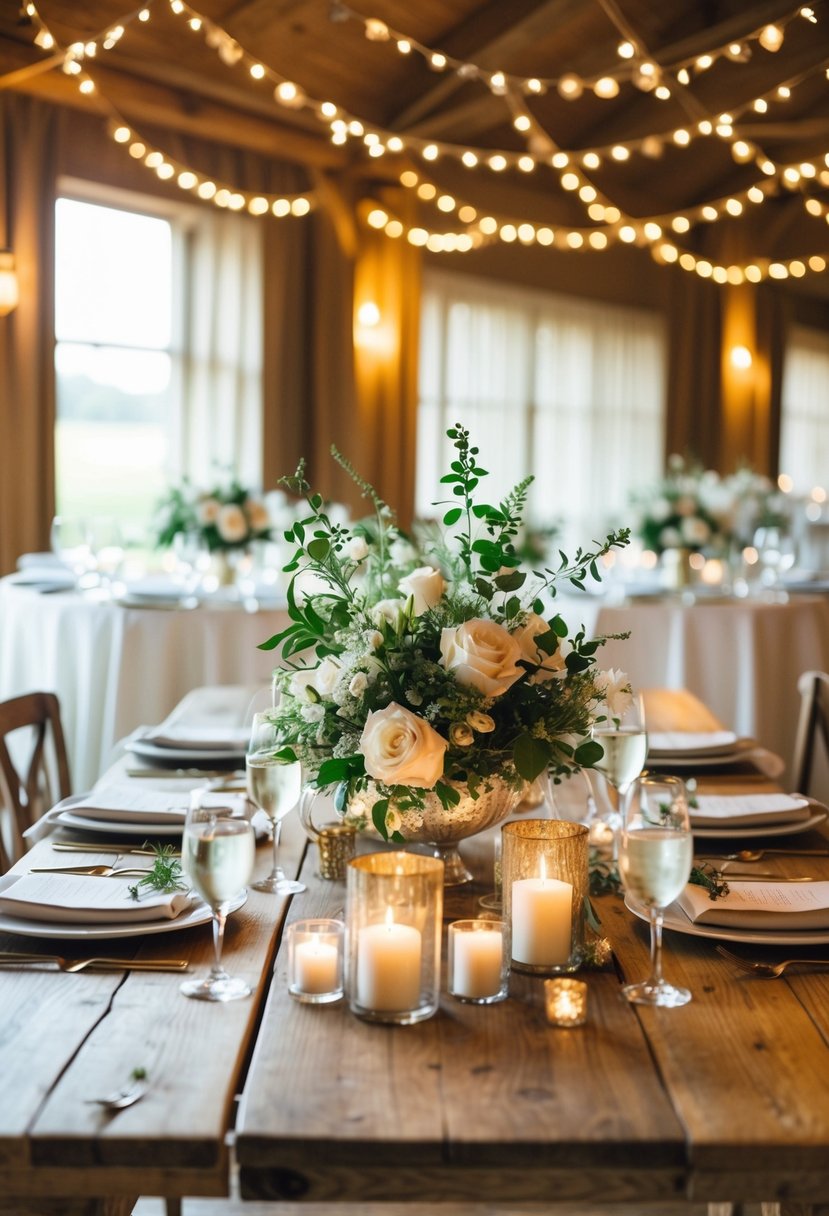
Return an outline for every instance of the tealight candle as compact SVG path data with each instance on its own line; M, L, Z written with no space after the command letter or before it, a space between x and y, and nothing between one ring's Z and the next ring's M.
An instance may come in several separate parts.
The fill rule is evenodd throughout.
M322 919L300 920L288 926L288 984L291 995L306 1003L325 1003L340 999L343 993L343 954L344 924L340 920Z
M422 939L419 931L416 927L393 922L390 911L385 922L367 926L360 930L357 949L357 1001L363 1008L380 1012L401 1011L415 1007L419 1000Z
M507 969L505 963L504 926L502 921L474 920L461 920L450 925L448 939L449 971L449 992L458 999L475 1003L491 1003L504 998L507 993Z
M512 885L512 957L515 961L538 966L565 965L570 958L572 933L572 885L560 880L541 877L516 880Z
M583 981L567 978L546 979L544 985L547 1020L553 1025L561 1027L576 1027L585 1024L587 1011L587 984Z

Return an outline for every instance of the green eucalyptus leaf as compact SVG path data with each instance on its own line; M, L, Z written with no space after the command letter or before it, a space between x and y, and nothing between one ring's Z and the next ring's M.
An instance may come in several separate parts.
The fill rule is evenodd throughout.
M310 557L318 562L323 562L328 556L330 552L330 543L327 538L321 537L317 537L309 542L307 546L307 551Z
M574 755L575 760L581 767L591 767L597 763L604 755L604 748L595 740L587 740L576 748Z
M444 525L449 526L453 526L461 517L464 511L459 507L455 507L447 511L443 518Z
M372 820L376 829L384 841L388 841L389 837L386 825L386 814L389 804L389 799L385 798L377 801L372 808Z
M543 741L525 733L517 738L513 747L513 761L517 772L527 781L532 781L542 773L549 763L550 755L549 745Z
M523 572L515 571L515 572L494 578L495 585L502 591L511 591L519 589L526 580L526 576Z

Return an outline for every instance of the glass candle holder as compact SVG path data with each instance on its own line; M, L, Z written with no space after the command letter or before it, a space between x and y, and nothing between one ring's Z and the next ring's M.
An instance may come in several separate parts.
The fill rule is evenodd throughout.
M458 1000L478 1004L489 1004L505 999L508 989L509 962L504 921L468 919L450 923L448 933L448 992Z
M559 1027L576 1027L585 1024L587 1013L587 984L583 981L567 978L546 979L544 983L546 1013L548 1022Z
M288 959L288 985L290 994L300 1001L315 1004L330 1003L343 997L344 947L345 924L337 919L318 918L296 921L287 927Z
M513 970L542 975L576 971L582 960L584 936L584 901L588 891L588 830L586 826L565 821L539 819L510 822L502 827L502 859L504 916L508 929L511 964Z
M347 943L345 985L350 1008L359 1017L371 1021L410 1024L424 1020L436 1012L439 1002L444 867L440 859L402 852L368 854L349 861L346 883L346 909Z

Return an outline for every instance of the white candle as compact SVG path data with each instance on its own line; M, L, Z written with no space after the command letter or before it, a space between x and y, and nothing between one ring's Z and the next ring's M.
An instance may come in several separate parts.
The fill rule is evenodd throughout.
M320 994L334 991L339 986L338 965L338 951L335 945L324 942L318 937L313 937L308 940L297 944L294 950L294 984L299 991L308 994Z
M572 885L556 879L532 878L517 880L512 885L512 957L515 961L538 966L562 965L568 961L571 951Z
M455 995L476 999L497 995L501 991L503 940L501 932L492 930L453 930L453 962L452 991Z
M359 931L357 954L357 1003L364 1008L377 1011L400 1011L417 1008L420 999L422 938L419 930L411 926L390 922L370 925Z

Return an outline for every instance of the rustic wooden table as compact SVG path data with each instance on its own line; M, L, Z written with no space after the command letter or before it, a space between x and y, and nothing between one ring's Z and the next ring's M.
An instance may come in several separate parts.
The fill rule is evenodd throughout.
M648 959L646 929L614 895L596 900L615 959L603 969L584 973L589 992L589 1021L582 1029L558 1030L545 1022L540 980L514 976L508 1001L489 1007L466 1006L445 995L435 1018L410 1028L365 1024L341 1005L302 1006L288 996L284 952L279 949L285 906L274 897L254 893L228 924L226 961L258 985L253 999L218 1007L179 996L179 977L163 973L64 975L51 969L0 970L0 1213L75 1216L129 1211L136 1195L227 1195L234 1135L243 1197L304 1202L633 1203L656 1212L670 1202L783 1201L784 1205L819 1205L829 1199L829 973L802 973L771 981L746 977L715 953L715 942L667 931L664 965L670 978L691 988L695 999L681 1010L631 1008L620 994L620 979L644 976ZM309 885L288 910L291 919L342 911L345 886L316 878L316 848L304 846L297 823L286 821L287 858ZM190 959L193 968L207 968L211 953L210 930L205 928L119 942L109 952ZM491 838L480 836L462 845L477 882L446 894L446 921L477 912L477 897L491 887ZM119 1085L135 1067L147 1068L150 1092L138 1105L109 1116L87 1100ZM769 857L763 866L781 874L803 872L804 858ZM762 951L763 957L829 955L829 947ZM808 872L829 877L829 858L808 858ZM34 940L5 935L0 949L31 948ZM692 702L672 702L687 727ZM81 943L63 942L62 954L81 954ZM795 843L826 842L814 832ZM259 867L268 867L268 848L261 849Z

